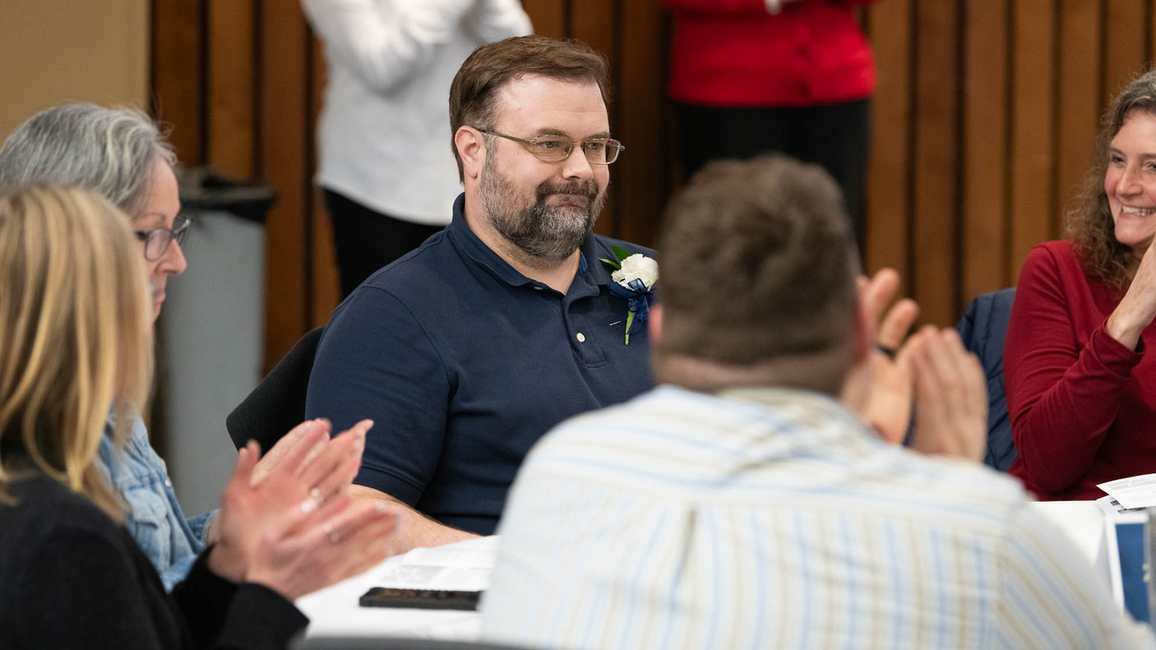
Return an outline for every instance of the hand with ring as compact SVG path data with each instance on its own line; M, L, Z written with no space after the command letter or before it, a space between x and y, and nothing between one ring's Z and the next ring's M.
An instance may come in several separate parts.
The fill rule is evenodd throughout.
M259 581L291 598L328 584L322 581L355 569L362 570L387 556L385 547L365 538L361 532L366 529L388 541L395 524L395 516L371 508L351 507L345 491L359 467L366 433L373 423L365 420L330 441L328 421L317 420L304 423L288 435L291 439L263 476L257 476L259 449L253 441L240 452L237 468L223 495L216 542L209 555L209 568L223 577L237 582ZM345 558L333 558L323 554L311 560L298 556L321 542L344 549ZM363 541L364 548L348 549L351 538ZM314 576L292 576L292 572L308 568Z
M859 277L859 295L863 324L875 343L867 363L856 372L864 376L852 377L847 386L862 389L863 395L844 395L844 400L850 405L888 441L897 444L903 441L911 419L913 395L913 383L909 350L905 342L906 335L919 314L918 306L911 299L902 299L887 309L898 291L900 275L892 269L884 268L871 278Z

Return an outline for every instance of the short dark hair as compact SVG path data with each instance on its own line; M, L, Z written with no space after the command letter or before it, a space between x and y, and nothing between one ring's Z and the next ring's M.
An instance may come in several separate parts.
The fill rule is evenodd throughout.
M769 155L746 161L728 160L713 162L696 174L668 208L659 248L662 256L660 290L664 309L663 334L656 347L662 353L735 368L753 367L785 358L799 359L833 352L848 360L857 302L858 261L842 195L834 180L820 166L803 164L782 155ZM839 371L821 381L824 387L840 380L850 365Z
M581 41L568 39L560 40L538 35L509 38L480 46L466 60L455 75L449 93L449 111L451 130L451 147L459 170L459 180L464 180L463 166L453 138L461 126L469 125L485 129L493 128L495 98L499 90L508 83L529 75L538 75L562 81L596 84L600 89L604 102L609 103L609 94L606 58Z

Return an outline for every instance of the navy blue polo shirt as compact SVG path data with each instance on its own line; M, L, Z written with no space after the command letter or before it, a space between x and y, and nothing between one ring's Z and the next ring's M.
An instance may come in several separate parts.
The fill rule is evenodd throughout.
M612 245L653 256L649 249L595 235L582 242L580 267L566 295L520 274L472 233L463 216L464 196L458 196L451 224L407 255L373 274L336 309L320 342L308 389L306 417L327 417L338 432L367 417L374 421L355 483L377 489L446 524L481 534L492 534L514 476L529 448L548 430L566 418L628 400L652 387L646 328L631 334L629 347L624 343L628 302L608 292L612 277L598 258L613 259Z

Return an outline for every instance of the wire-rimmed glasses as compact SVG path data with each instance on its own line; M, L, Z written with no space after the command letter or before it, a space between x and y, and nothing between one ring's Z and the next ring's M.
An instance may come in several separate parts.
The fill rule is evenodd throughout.
M607 165L616 161L619 155L625 148L618 140L606 137L591 138L579 142L565 135L540 135L528 140L493 131L477 129L480 133L504 138L518 143L540 160L556 163L568 159L577 143L580 147L589 163Z

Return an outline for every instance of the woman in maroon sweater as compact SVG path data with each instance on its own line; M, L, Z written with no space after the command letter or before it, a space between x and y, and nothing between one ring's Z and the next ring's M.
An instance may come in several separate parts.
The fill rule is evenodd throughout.
M672 10L674 18L670 94L676 105L683 161L687 178L708 161L721 158L748 158L766 151L779 151L806 162L821 164L836 180L843 190L852 221L859 220L869 121L869 98L875 89L875 66L870 46L859 26L854 8L878 0L662 0Z
M1096 484L1138 474L1156 472L1156 355L1146 352L1156 344L1156 254L1151 246L1156 230L1156 71L1134 80L1113 102L1097 142L1097 156L1078 209L1069 215L1070 240L1042 243L1031 252L1021 273L1006 340L1004 368L1013 439L1020 455L1010 470L1042 499L1093 499L1104 495Z

